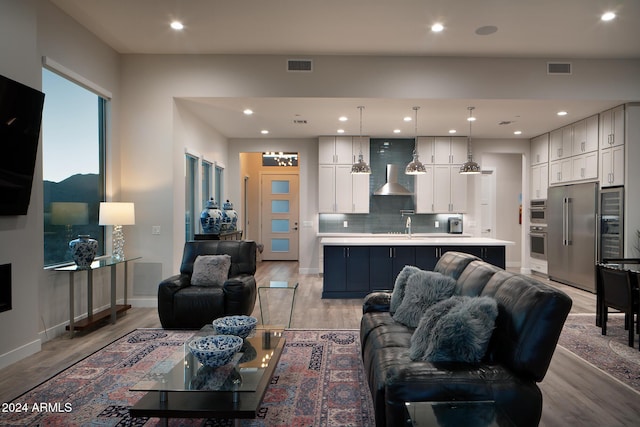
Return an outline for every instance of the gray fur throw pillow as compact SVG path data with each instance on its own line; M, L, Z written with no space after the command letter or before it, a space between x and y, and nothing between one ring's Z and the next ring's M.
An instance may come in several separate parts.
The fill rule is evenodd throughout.
M420 321L411 339L411 345L409 355L412 360L421 360L435 362L462 362L477 363L484 357L495 326L495 320L498 314L497 302L493 298L487 297L479 297L458 296L442 301L429 308Z
M231 263L231 256L227 254L221 255L201 255L197 256L194 262L191 280L191 285L198 286L221 287L227 279Z
M422 270L414 266L406 265L400 272L396 278L393 290L390 301L390 308L389 310L392 314L396 312L401 303L405 293L406 282L411 275Z
M434 304L453 295L456 287L456 281L450 277L435 272L427 271L419 271L410 275L406 283L404 295L399 307L393 315L393 319L410 327L417 327L420 320L427 309Z

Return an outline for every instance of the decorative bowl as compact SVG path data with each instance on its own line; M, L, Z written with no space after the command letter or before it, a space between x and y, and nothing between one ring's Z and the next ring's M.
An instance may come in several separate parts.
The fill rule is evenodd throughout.
M190 341L188 345L191 352L203 365L211 367L217 367L222 366L230 362L234 356L240 349L243 343L243 339L239 337L231 335L212 335L210 336L198 337Z
M257 318L252 316L240 315L235 315L233 316L228 316L216 319L212 323L217 334L228 335L234 335L245 339L257 325Z

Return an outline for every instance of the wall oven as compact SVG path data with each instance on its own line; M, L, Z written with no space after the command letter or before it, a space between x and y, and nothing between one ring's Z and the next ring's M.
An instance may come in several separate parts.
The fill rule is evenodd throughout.
M538 225L536 226L531 226L529 234L530 238L530 254L531 258L543 260L547 260L547 227Z
M530 214L530 223L535 224L547 224L547 200L531 200L530 203L529 216Z

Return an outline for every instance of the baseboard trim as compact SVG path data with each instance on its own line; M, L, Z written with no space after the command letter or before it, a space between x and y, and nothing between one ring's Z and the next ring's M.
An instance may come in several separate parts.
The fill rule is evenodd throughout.
M25 358L41 351L42 345L42 340L38 338L6 353L0 355L0 369L4 368Z

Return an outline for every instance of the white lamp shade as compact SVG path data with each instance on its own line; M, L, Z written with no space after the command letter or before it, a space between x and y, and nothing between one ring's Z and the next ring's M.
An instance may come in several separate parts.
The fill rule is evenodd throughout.
M131 225L135 224L135 214L134 203L128 202L100 202L99 225Z
M80 202L51 202L51 224L56 225L87 225L89 222L88 203Z

